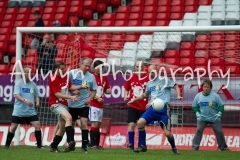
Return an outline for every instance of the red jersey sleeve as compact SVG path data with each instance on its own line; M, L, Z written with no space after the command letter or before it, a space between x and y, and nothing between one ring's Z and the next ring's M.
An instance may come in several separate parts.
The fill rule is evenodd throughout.
M68 88L71 88L72 84L70 80L68 80Z
M50 89L51 89L53 93L61 92L61 87L58 86L60 85L55 85L59 83L56 81L56 79L52 81L51 80L50 78L49 83Z
M105 92L106 90L111 88L108 80L106 76L105 79L106 84L104 90Z
M130 86L131 82L131 78L130 80L126 81L124 85L125 90L130 91L131 89L131 84Z

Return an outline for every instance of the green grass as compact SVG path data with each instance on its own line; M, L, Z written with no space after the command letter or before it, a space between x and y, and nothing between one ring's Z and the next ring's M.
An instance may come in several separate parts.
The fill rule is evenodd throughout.
M83 159L90 160L162 160L217 160L221 160L225 159L230 160L237 160L240 156L240 152L231 152L209 151L196 151L182 150L180 151L181 155L177 156L173 154L170 150L149 150L144 153L135 153L129 150L125 149L116 149L94 150L88 150L88 154L83 154L78 146L74 152L66 153L51 153L48 148L44 150L42 149L37 149L31 146L12 146L8 149L4 149L1 145L0 152L0 160L85 160ZM63 150L63 147L59 147L60 150Z

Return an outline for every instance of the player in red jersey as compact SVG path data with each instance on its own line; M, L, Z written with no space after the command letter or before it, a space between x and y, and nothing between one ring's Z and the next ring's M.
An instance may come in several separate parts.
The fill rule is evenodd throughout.
M57 71L56 77L53 77L53 79L49 78L49 87L50 91L49 100L49 106L51 111L58 115L58 121L59 129L56 134L50 146L50 152L59 152L58 148L57 147L58 145L61 141L66 130L68 146L64 150L64 152L74 151L75 149L74 133L74 129L72 126L72 118L69 112L68 111L68 103L67 99L72 99L70 100L74 101L79 99L78 95L71 96L67 95L68 90L78 90L83 88L80 86L76 86L72 85L68 79L68 76L63 76L64 74L65 66L63 62L59 61L55 62L55 63L53 68L56 73Z
M100 138L100 134L99 130L101 123L103 115L103 106L104 108L103 102L104 102L103 98L103 94L110 94L111 92L111 88L108 81L107 77L101 75L100 69L103 69L103 62L99 60L96 60L93 65L95 73L94 74L94 75L97 85L98 86L96 95L92 101L91 99L90 105L89 118L91 122L90 137L91 144L90 144L92 149L103 149L101 148L103 147L99 146Z
M124 101L127 102L132 99L145 93L146 85L149 80L149 77L147 73L144 73L144 66L142 61L137 61L135 65L135 72L131 78L127 81L126 82L124 86L125 90L124 95ZM135 134L134 130L136 126L136 124L138 120L142 115L145 111L148 104L148 99L143 99L145 100L138 101L132 104L128 107L128 134L129 142L128 149L133 150L134 150L134 138ZM138 144L141 145L140 140L138 140ZM129 94L129 98L128 100L128 96Z

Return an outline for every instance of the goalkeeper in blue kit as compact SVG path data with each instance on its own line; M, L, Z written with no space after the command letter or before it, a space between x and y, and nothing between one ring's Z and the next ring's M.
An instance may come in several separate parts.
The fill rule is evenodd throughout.
M227 151L229 150L225 140L224 134L222 130L221 120L221 116L224 111L224 105L219 95L212 91L212 82L209 80L205 80L202 84L203 91L197 94L194 99L193 102L192 106L193 110L196 115L197 119L197 128L193 141L192 150L196 150L195 151L199 150L200 143L202 138L202 136L204 129L207 125L208 124L210 124L213 129L217 139L219 149L222 151Z

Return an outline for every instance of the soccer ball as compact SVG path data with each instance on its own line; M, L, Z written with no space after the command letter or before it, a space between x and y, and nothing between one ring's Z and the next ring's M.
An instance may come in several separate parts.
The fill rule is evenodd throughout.
M164 101L161 99L156 99L152 102L152 106L154 110L159 111L163 109L164 107Z

